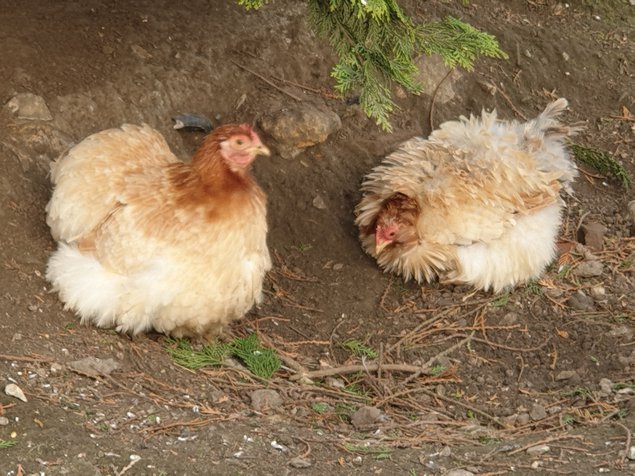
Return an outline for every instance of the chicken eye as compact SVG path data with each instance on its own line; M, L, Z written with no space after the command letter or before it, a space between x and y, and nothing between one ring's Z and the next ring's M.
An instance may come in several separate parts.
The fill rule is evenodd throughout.
M391 231L388 233L388 237L390 238L394 238L394 237L396 233L395 231Z
M242 146L244 143L244 141L240 139L236 139L236 143L238 146Z

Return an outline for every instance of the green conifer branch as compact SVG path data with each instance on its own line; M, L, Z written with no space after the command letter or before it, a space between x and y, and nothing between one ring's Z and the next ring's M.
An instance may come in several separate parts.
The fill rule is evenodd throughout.
M416 23L402 11L396 0L308 0L309 21L318 33L327 39L340 59L330 74L336 81L335 89L343 96L358 91L361 109L385 130L391 131L390 115L398 107L392 99L392 88L394 84L400 85L409 93L419 94L423 88L417 79L419 71L415 60L422 54L439 54L450 68L459 66L471 70L478 55L499 58L507 58L494 37L452 17L448 17L440 22L430 22ZM248 8L257 8L268 0L237 0Z

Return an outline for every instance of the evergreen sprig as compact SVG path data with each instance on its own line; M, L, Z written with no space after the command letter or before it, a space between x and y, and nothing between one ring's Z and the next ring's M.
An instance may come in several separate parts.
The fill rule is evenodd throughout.
M195 350L189 341L184 339L175 339L167 338L166 343L166 349L175 362L184 367L194 370L209 366L219 366L230 356L238 357L253 374L265 379L270 379L282 364L274 349L263 348L256 334L251 334L247 337L235 338L231 343L213 343L206 345L200 350Z
M415 60L422 54L439 54L449 67L461 67L470 70L478 56L487 56L497 58L507 58L494 37L452 17L447 17L444 21L416 23L402 11L396 0L308 0L309 20L315 30L330 42L340 60L330 74L336 81L336 90L343 95L359 92L359 102L363 111L385 130L391 131L390 116L398 107L392 99L392 88L396 83L412 94L420 94L422 86L418 80L419 70ZM258 8L267 0L237 0L249 8Z

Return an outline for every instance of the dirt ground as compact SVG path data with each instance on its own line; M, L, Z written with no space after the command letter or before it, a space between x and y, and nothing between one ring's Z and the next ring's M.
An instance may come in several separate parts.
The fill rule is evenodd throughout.
M566 212L562 234L563 254L541 281L498 296L457 286L417 285L383 274L359 247L352 214L363 175L399 142L459 115L496 107L503 118L532 117L556 96L571 101L564 120L587 124L575 141L612 153L635 178L634 124L635 7L623 0L538 0L404 1L413 17L435 19L451 14L495 35L510 59L478 61L474 72L454 72L447 81L456 94L430 112L432 93L400 98L392 135L382 132L352 104L333 98L330 71L335 59L327 44L308 31L302 2L276 1L259 11L246 12L231 1L72 1L0 0L0 384L16 383L26 393L27 403L0 392L0 473L10 475L355 474L635 474L635 462L625 457L635 429L635 231L626 205L635 194L584 165ZM265 303L231 328L236 335L255 331L287 360L271 382L263 382L238 369L206 369L193 372L176 365L165 350L165 339L158 335L130 337L79 325L76 316L65 311L43 277L47 258L54 246L45 222L44 207L49 197L48 164L71 144L96 131L128 122L146 122L159 129L179 156L188 157L203 135L173 131L170 117L186 111L204 113L217 122L255 122L266 113L295 105L293 99L237 65L261 74L305 102L332 109L342 118L342 128L325 142L289 160L275 155L257 161L254 173L269 196L269 244L276 262L267 282ZM20 120L4 105L18 92L44 97L52 120ZM367 369L375 361L350 354L341 343L354 338L376 350L381 365L433 366L430 372ZM120 367L108 376L89 376L71 369L71 363L87 357L113 359ZM606 226L603 250L592 252L576 244L580 225L593 222ZM254 409L251 392L267 388L283 398L277 409ZM333 369L333 376L310 383L293 380L300 366L308 370ZM381 418L353 426L352 417L364 405L378 410ZM602 261L603 271L595 277L579 277L575 269L591 260ZM354 373L343 373L343 365L362 365Z

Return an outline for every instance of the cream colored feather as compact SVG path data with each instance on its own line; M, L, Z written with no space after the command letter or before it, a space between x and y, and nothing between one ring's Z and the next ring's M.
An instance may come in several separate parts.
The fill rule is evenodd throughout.
M430 281L437 278L447 282L468 283L478 288L500 290L539 276L555 255L555 243L561 220L562 201L559 195L562 186L570 192L570 183L577 174L576 166L570 159L562 139L576 130L560 125L555 117L566 108L566 100L560 99L550 104L536 119L523 124L515 122L499 122L495 112L444 123L426 139L416 137L405 142L368 175L362 186L363 197L356 209L361 242L366 252L375 257L382 268L419 281ZM375 222L386 201L397 192L417 200L420 212L416 221L416 241L388 246L376 257L375 250Z
M231 203L218 204L228 209L228 220L211 220L205 207L183 206L169 179L171 167L186 167L172 153L162 136L148 126L125 125L120 128L100 132L85 139L52 165L53 195L47 207L47 220L54 238L59 241L58 248L48 262L47 277L68 309L76 310L83 322L90 322L100 327L115 327L120 331L134 334L152 329L176 336L212 336L230 321L241 317L260 299L264 274L272 266L266 242L267 227L264 193L252 182L253 193L241 208L230 209Z

